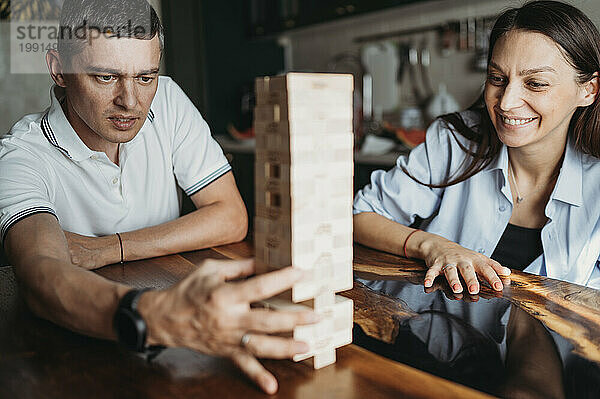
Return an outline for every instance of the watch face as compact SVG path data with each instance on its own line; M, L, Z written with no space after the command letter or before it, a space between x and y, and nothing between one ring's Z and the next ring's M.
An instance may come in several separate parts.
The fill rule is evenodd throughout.
M137 312L133 312L127 309L119 309L115 317L115 326L119 342L123 344L131 350L138 351L143 351L145 343L145 336L146 330L144 322Z

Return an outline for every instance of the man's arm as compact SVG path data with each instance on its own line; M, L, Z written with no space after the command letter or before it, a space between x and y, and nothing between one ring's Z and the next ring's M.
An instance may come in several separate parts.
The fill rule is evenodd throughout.
M116 339L112 327L112 319L119 300L127 291L128 287L107 280L96 274L75 266L71 263L66 239L55 217L47 212L33 215L18 222L11 227L6 235L5 248L24 293L28 305L39 316L78 332L101 338Z
M246 235L248 222L246 209L238 190L232 172L228 172L220 178L190 197L197 209L193 212L177 219L155 226L129 232L120 232L123 243L124 258L129 261L212 247L242 240ZM120 261L120 245L116 235L100 237L87 237L65 231L73 263L88 269L93 269Z
M253 260L237 261L206 260L196 271L169 289L144 292L140 298L138 308L148 326L148 343L190 348L208 354L228 357L267 393L274 393L277 389L277 381L258 361L255 357L286 358L308 351L307 344L288 338L275 337L269 334L290 331L297 325L311 323L318 320L314 312L286 312L251 308L250 304L270 297L288 289L301 278L302 274L296 269L288 268L242 281L229 282L255 273ZM45 213L38 213L15 223L6 234L5 247L30 308L39 316L83 334L115 340L116 335L113 331L113 317L120 299L131 288L108 280L92 272L71 263L65 237L55 217ZM241 337L251 332L244 346L240 345Z

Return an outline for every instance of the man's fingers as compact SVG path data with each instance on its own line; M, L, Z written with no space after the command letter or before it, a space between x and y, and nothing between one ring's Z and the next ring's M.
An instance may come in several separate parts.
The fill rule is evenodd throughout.
M267 394L276 394L278 387L278 383L274 376L264 368L256 358L247 352L240 351L232 355L231 359L239 368Z
M270 334L291 331L295 326L314 323L318 321L319 317L316 313L309 311L294 312L276 311L264 309L252 309L243 316L240 321L240 328L246 330L255 331Z
M308 345L304 342L296 341L290 338L286 338L274 336L254 334L250 334L249 338L245 344L245 348L255 356L261 358L284 359L290 358L297 354L306 353L309 349Z
M257 276L242 282L233 283L231 292L233 300L239 302L255 302L269 298L291 288L293 284L299 281L303 275L302 271L292 267L288 267L283 269Z
M214 262L219 262L216 266L218 275L224 280L230 280L238 278L246 277L254 273L255 269L255 263L253 258L247 258L249 259L237 260L213 261Z

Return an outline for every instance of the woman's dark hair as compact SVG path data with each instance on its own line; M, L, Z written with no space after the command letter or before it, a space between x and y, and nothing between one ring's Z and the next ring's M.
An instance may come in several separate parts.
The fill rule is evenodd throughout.
M519 8L511 8L501 14L494 25L490 35L490 42L488 56L488 65L491 60L493 50L497 40L511 30L524 30L543 34L557 43L567 62L575 69L578 83L585 83L592 79L595 73L600 71L600 34L591 20L576 7L557 1L532 1ZM440 184L430 184L420 183L431 187L440 188L459 183L473 176L489 165L501 151L502 144L498 138L484 102L483 94L468 109L480 115L480 123L473 128L469 127L458 112L440 117L442 121L453 133L457 132L471 141L472 146L467 148L458 143L467 154L459 175ZM593 104L576 110L571 120L568 133L579 151L600 158L600 102L597 97Z

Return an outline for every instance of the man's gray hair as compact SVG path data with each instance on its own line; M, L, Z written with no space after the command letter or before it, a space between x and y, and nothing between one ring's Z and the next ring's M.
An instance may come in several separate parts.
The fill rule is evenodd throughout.
M134 38L146 40L151 40L158 34L161 55L164 47L164 34L163 27L155 10L146 0L65 0L62 8L58 41L58 51L64 58L68 59L82 51L90 40L100 36Z

